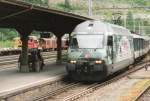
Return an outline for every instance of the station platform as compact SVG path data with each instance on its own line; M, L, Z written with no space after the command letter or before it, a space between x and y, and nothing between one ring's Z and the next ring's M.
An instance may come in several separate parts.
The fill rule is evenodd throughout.
M65 75L66 75L65 66L65 64L57 65L59 64L53 63L49 63L51 64L46 64L44 67L43 71L42 71L38 73L34 72L26 73L22 73L18 72L18 69L13 67L14 68L4 69L0 70L0 95L2 95L7 94L7 93L12 91L12 92L19 89L23 88L28 87L31 85L42 82L49 80L48 81L52 80L53 81L57 76L57 79L60 75L61 77Z

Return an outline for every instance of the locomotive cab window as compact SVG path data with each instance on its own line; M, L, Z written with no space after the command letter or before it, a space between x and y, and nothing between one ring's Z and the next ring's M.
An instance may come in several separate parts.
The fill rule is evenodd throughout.
M95 48L103 48L103 43L104 45L103 39L103 35L101 34L94 34L96 35L90 34L84 34L86 35L82 34L79 34L71 38L70 48L92 48L90 49Z
M78 43L76 38L73 38L71 39L70 48L78 48Z

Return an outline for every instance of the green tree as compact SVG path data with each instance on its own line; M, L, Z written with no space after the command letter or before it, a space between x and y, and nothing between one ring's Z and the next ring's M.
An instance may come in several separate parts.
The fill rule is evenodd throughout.
M48 0L22 0L33 4L34 4L42 6L48 6Z
M141 6L146 5L148 0L147 1L145 0L133 0L135 3Z
M65 0L65 11L70 11L71 9L70 0Z
M127 28L131 30L129 31L133 31L134 27L133 29L134 24L133 26L134 21L133 23L133 17L132 12L128 12L127 15L127 20L126 18L127 22Z
M66 8L70 8L70 1L69 0L65 0L65 4Z
M0 40L11 40L16 37L18 36L18 34L16 30L14 29L8 29L0 28Z

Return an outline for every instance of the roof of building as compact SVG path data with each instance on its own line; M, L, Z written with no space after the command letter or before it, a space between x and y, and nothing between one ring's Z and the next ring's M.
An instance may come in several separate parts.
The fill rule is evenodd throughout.
M0 0L0 27L7 28L17 28L15 29L22 28L31 28L32 30L43 31L49 31L55 33L55 35L60 34L69 33L73 30L76 25L86 20L90 20L91 18L84 17L79 15L77 15L70 13L56 10L52 9L45 8L33 5L28 3L22 2L18 0Z

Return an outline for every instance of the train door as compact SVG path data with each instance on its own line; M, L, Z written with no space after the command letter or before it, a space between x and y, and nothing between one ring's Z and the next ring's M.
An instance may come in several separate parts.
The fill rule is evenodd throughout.
M113 60L112 58L113 64L113 70L114 72L119 70L120 66L120 65L119 61L122 60L120 59L122 58L118 59L118 57L121 57L123 51L121 45L122 35L114 35L113 40Z
M108 58L109 64L113 64L113 60L112 62L113 58L113 36L108 36L108 40L107 43L108 49L107 54L108 52Z
M108 70L108 74L110 74L114 72L114 54L115 56L114 49L114 36L108 36L107 43L107 52L108 66L107 64L108 68L107 67Z
M113 36L108 36L107 43L107 47L108 47L107 51L108 57L108 64L113 64Z

